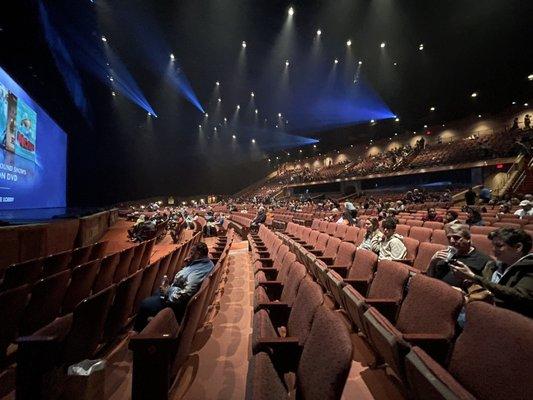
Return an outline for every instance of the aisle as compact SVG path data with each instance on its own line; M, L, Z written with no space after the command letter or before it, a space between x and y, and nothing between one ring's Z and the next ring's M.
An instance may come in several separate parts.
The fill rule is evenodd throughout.
M186 366L182 371L178 387L173 394L172 399L198 400L202 399L243 399L245 394L248 362L251 353L250 342L253 308L253 294L254 284L250 258L247 242L238 242L233 244L230 254L230 261L228 277L221 300L219 312L208 326L198 331L192 348L197 349L190 355ZM210 244L210 238L205 241Z

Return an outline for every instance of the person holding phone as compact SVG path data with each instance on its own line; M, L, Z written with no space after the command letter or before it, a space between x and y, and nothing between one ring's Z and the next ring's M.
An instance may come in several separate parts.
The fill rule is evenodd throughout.
M455 276L459 279L468 281L470 285L468 292L472 293L475 288L480 288L491 294L495 305L513 310L533 319L533 253L531 253L532 241L531 236L522 229L508 228L501 228L488 234L493 245L496 262L489 263L483 270L481 275L477 274L463 262L456 260L452 266Z
M493 260L490 257L472 246L470 229L467 225L459 224L452 224L445 228L446 233L449 244L448 248L436 252L430 262L427 275L448 283L452 286L461 287L463 280L455 276L450 266L459 261L468 267L475 275L480 275L487 264Z

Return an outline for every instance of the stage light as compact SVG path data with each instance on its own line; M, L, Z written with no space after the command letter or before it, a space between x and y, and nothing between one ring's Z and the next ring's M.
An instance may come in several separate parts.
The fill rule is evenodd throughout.
M529 74L531 75L528 75L527 79L530 81L533 81L533 74Z
M112 96L114 96L115 98L116 94L113 90L112 92Z
M481 118L483 116L480 114L478 114L478 118Z
M424 50L424 45L422 42L419 46L418 50L419 48L419 52L420 51Z
M251 96L252 98L255 97L255 96L254 92L251 92Z
M225 116L224 118L224 122L227 122L227 118Z
M234 133L232 136L233 139L236 139L236 135Z
M258 114L258 109L255 109L255 114Z
M252 139L251 141L252 143L256 143L255 139Z
M242 48L246 48L247 46L246 41L243 41L241 45L242 45Z
M150 117L151 115L150 111L149 113L148 111L147 116Z
M435 111L436 109L433 105L431 108L430 106L430 111Z
M424 124L424 128L427 128L429 126L425 125Z
M208 113L205 113L205 117L208 117Z
M287 152L287 156L290 156L290 154L291 153Z
M395 119L395 122L399 122L400 120L397 116Z
M221 98L218 98L218 102L221 102L222 101Z
M175 58L174 54L171 53L170 56L170 58L173 62L175 59Z
M114 78L113 77L109 77L109 80L112 82L114 82Z
M275 128L278 129L279 127L279 125L275 125Z
M346 43L346 44L348 47L352 45L351 39L350 41L349 39Z
M298 151L301 153L304 151L301 149Z
M364 63L360 60L358 63L358 65L362 65Z
M334 64L338 64L339 61L337 60L339 59L335 59L334 62Z
M445 124L442 124L442 127L445 127Z
M214 132L217 132L217 128L215 126L213 129Z
M516 101L514 101L513 100L512 105L516 105Z
M276 160L279 160L279 156L276 156Z
M524 103L524 106L527 107L530 105L528 103Z
M288 9L288 14L289 16L293 16L294 14L294 9L295 8L291 7Z
M472 98L476 98L478 95L478 93L477 92L473 92L471 95Z
M236 108L238 110L240 110L240 105L237 105Z
M199 125L199 129L202 129L202 125Z
M102 36L101 39L103 42L107 42L107 38L104 36Z
M394 61L393 66L397 66L397 62L395 62Z
M220 86L220 82L218 81L216 81L216 86Z
M386 47L386 43L384 42L383 41L380 45L381 48L385 48Z
M285 62L285 66L288 67L290 65L289 60L286 60Z
M322 32L319 28L316 33L317 36L321 36Z
M370 121L371 124L375 123L375 121L376 120L372 119Z
M278 113L278 117L281 118L282 116L282 114L280 113Z
M314 143L313 148L317 148L316 143L315 145Z
M394 133L394 136L398 136L398 134L396 133Z
M269 157L268 162L271 162L271 159Z

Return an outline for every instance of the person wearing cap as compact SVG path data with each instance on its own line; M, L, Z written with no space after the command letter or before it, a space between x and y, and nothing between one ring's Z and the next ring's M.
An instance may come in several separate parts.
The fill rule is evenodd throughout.
M526 200L522 200L519 204L519 209L513 213L521 219L522 219L527 216L533 216L533 210L530 201Z

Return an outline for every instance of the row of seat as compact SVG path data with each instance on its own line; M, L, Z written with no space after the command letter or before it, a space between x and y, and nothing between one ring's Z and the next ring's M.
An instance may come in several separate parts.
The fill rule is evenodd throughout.
M480 398L517 399L526 398L533 388L532 381L526 376L533 363L533 321L516 313L477 302L468 305L466 312L466 330L459 334L456 328L456 322L463 305L462 294L445 283L416 272L406 264L393 261L377 261L377 257L371 251L359 250L355 252L350 270L358 270L367 276L362 279L345 279L333 268L324 264L319 258L313 258L306 248L286 235L278 233L286 246L293 250L299 260L307 264L309 273L316 279L345 316L354 330L364 337L378 356L378 360L389 366L404 384L410 396L419 399ZM508 328L504 332L514 331L503 340L500 329L503 325ZM496 357L502 365L496 366L491 357ZM481 382L492 381L485 387ZM507 385L510 381L514 382L511 389ZM485 365L495 367L488 370Z
M286 398L319 399L340 399L350 370L352 357L352 346L348 331L341 318L326 305L322 290L318 284L312 281L305 268L273 232L262 226L257 235L249 235L256 282L252 339L252 348L253 356L249 364L246 399L275 399Z
M142 301L156 290L164 274L172 277L182 267L183 261L192 245L200 240L202 234L197 234L162 258L150 264L140 265L138 270L116 283L109 278L108 286L97 292L81 278L75 282L87 292L87 287L91 287L88 291L89 296L73 307L72 312L60 316L28 336L18 337L16 381L17 398L41 398L50 388L42 378L52 370L65 371L67 366L84 359L96 357L123 332L128 328ZM47 295L54 298L61 304L63 295L59 289L52 288ZM105 270L101 270L97 275L112 276ZM43 311L36 308L32 312L33 316ZM12 298L12 304L17 304L16 299ZM45 304L51 304L44 296ZM93 277L86 277L90 283ZM65 279L61 274L55 274ZM135 265L139 262L132 260Z
M7 267L3 278L0 282L0 292L27 284L31 286L37 281L67 269L71 269L77 266L103 257L105 254L107 246L107 242L99 242L97 243L69 250L43 257L34 259L19 263L13 264Z
M133 366L132 399L168 399L179 370L189 355L195 333L204 323L208 319L209 311L219 301L222 294L223 286L221 282L226 280L229 267L229 253L234 237L233 230L229 230L225 237L220 237L211 254L217 260L214 269L204 280L199 290L191 299L188 304L182 321L177 321L174 313L171 308L166 308L157 314L140 333L130 339L129 346L133 353Z

